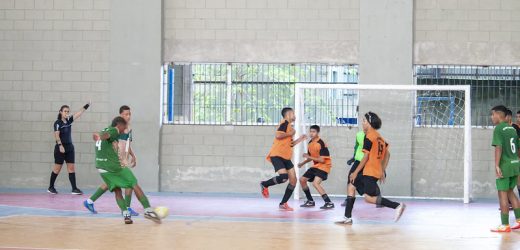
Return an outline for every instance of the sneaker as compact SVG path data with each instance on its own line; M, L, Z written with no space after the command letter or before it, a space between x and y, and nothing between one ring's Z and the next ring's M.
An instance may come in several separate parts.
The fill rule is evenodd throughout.
M127 208L127 209L131 216L139 216L139 213L134 210L130 207Z
M92 204L88 203L88 202L86 199L83 203L84 207L88 209L92 214L97 214L97 212L94 207L94 206L93 202Z
M396 211L394 221L395 222L399 221L399 220L401 217L406 208L406 205L404 203L400 203L400 204L396 209Z
M56 195L54 194L58 194L57 190L53 187L49 187L47 191L48 193Z
M506 233L511 232L511 227L508 225L501 225L499 226L491 229L491 232Z
M76 188L72 189L72 190L71 194L76 195L82 195L83 193L80 189Z
M344 219L339 221L336 221L335 224L342 225L352 225L353 223L353 222L352 218L350 218L344 217Z
M517 224L514 226L510 228L513 230L515 230L520 229L520 219L517 219L516 222Z
M341 206L344 207L345 207L347 203L347 199L346 198L342 204L341 202Z
M268 197L269 199L269 192L268 187L263 186L262 183L260 183L261 191L262 196L267 199Z
M126 214L125 216L124 214L124 220L125 224L133 224L133 222L131 218L131 215L130 214Z
M300 205L300 207L314 207L315 205L315 201L311 201L307 200L304 204Z
M331 202L327 202L321 207L319 208L322 209L332 209L336 206L333 205L335 204Z
M145 218L151 220L156 223L161 223L161 218L153 211L147 211L149 212L145 212L144 215Z
M279 207L280 210L290 211L294 211L294 209L290 207L287 203L282 203L284 204L280 204Z

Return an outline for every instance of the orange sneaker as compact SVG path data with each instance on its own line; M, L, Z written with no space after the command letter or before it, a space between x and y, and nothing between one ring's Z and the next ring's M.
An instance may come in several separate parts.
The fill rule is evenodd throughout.
M506 233L511 232L511 227L508 225L501 225L495 228L491 229L491 232Z
M282 203L284 204L280 204L279 207L280 210L290 211L294 211L294 209L290 207L287 203Z
M517 224L514 226L510 228L513 230L515 230L520 229L520 219L517 219L516 222Z
M268 188L263 186L261 182L260 184L261 188L261 193L264 198L269 198L269 192Z

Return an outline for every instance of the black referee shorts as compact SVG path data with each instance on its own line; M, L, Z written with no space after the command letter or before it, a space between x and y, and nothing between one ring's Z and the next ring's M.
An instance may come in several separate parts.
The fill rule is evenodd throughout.
M55 145L54 154L55 164L62 165L64 162L69 163L75 163L75 152L73 144L63 144L65 151L65 153L61 153L59 149L59 145L57 144Z

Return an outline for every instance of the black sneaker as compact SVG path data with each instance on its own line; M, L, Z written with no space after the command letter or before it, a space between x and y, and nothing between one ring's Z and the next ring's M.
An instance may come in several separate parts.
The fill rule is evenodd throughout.
M54 194L58 194L57 190L53 187L49 187L47 191L48 193L56 195Z
M151 220L156 223L161 223L161 218L153 211L148 211L150 212L145 212L144 215L145 218Z
M80 189L76 188L72 189L72 190L71 194L76 195L82 195L83 193Z
M132 222L131 215L129 214L125 215L124 216L124 220L125 224L133 224L133 220Z
M319 208L322 209L333 209L334 207L334 203L330 202L326 202L322 207Z
M304 204L300 205L300 207L314 207L315 205L315 201L311 201L307 200Z

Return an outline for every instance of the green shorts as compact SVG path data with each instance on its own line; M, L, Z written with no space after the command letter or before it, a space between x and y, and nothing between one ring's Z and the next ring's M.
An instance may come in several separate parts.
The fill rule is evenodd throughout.
M500 179L496 179L496 186L498 191L507 191L512 189L516 187L518 183L518 176L513 176L511 177L502 178Z
M105 172L100 174L103 180L107 185L108 186L108 190L112 192L114 189L119 188L132 188L137 184L137 180L130 169L126 168L122 168L121 171L115 172Z

